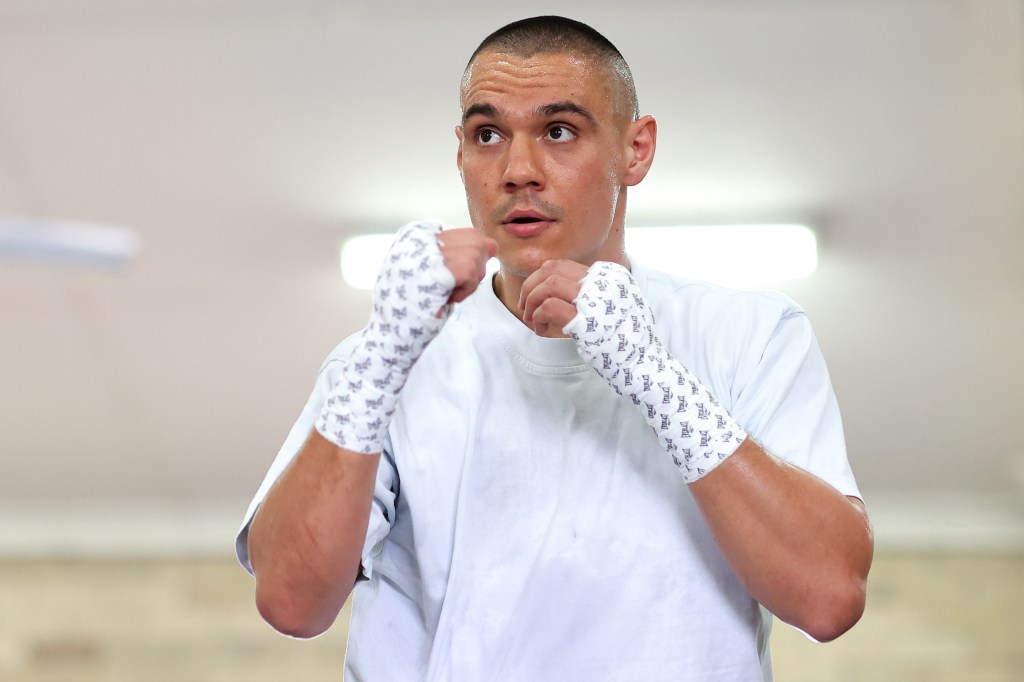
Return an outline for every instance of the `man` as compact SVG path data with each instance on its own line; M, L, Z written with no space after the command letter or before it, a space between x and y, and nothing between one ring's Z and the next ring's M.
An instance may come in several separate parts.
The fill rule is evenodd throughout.
M313 394L251 506L238 540L239 559L254 573L259 611L277 630L302 638L328 629L354 586L355 592L346 670L352 680L770 679L769 611L821 641L837 637L860 618L872 551L871 530L846 459L840 419L825 367L804 314L781 295L739 293L646 270L624 254L626 190L644 179L655 155L656 122L638 113L631 75L619 52L592 28L563 18L541 17L511 24L485 39L469 62L462 81L458 158L474 228L440 231L440 226L418 222L401 229L378 279L370 323L328 357ZM501 266L493 280L482 283L485 260L496 254Z

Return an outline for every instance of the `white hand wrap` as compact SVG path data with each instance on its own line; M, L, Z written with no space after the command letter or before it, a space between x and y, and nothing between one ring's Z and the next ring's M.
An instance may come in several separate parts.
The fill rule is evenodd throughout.
M414 363L443 326L449 311L446 305L455 285L454 277L445 265L438 242L441 224L416 221L400 228L375 283L373 312L357 346L341 373L315 425L318 432L328 440L345 449L366 454L380 452L399 394Z
M621 395L627 396L643 409L646 419L688 483L698 480L734 452L747 435L733 417L718 403L705 386L665 350L655 335L653 316L629 271L620 265L607 262L598 262L589 268L575 302L578 313L562 330L576 341L581 356Z

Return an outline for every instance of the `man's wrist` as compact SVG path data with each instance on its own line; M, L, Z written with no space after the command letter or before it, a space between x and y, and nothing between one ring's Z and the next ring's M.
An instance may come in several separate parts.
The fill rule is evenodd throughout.
M366 329L363 337L347 363L343 367L315 423L315 428L324 438L341 447L354 452L369 454L380 452L386 436L387 427L405 378L405 372L389 371L382 357L366 347Z
M712 395L707 387L664 349L655 333L653 314L628 270L614 263L598 262L591 267L581 282L580 294L574 302L579 313L564 329L576 342L581 355L619 394L628 396L643 412L646 419L688 483L699 480L734 452L747 435L739 424Z
M443 309L454 287L454 278L447 269L437 241L442 226L436 223L410 223L399 230L378 276L374 291L373 312L356 348L344 367L316 423L316 430L328 440L345 449L366 454L380 452L401 390L414 364L431 340L440 332L447 316L437 316L437 311Z
M667 357L665 361L666 369L658 378L657 383L662 395L661 410L654 409L655 417L647 420L657 433L660 443L669 453L688 484L699 480L735 452L747 435L736 419L715 399L706 386L674 358Z

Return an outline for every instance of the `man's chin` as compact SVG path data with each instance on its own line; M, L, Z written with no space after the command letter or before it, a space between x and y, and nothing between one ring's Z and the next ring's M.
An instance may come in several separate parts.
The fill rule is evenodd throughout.
M513 277L524 279L540 268L543 263L559 256L553 256L544 252L532 251L528 253L503 254L499 252L498 259L501 266L501 272Z

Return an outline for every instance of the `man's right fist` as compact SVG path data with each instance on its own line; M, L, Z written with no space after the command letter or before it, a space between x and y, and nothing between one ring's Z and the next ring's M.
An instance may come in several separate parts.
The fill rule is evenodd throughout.
M456 303L465 299L475 291L484 277L487 260L496 255L498 242L483 235L475 228L458 228L445 230L438 235L438 241L445 265L455 279L455 286L447 303Z

